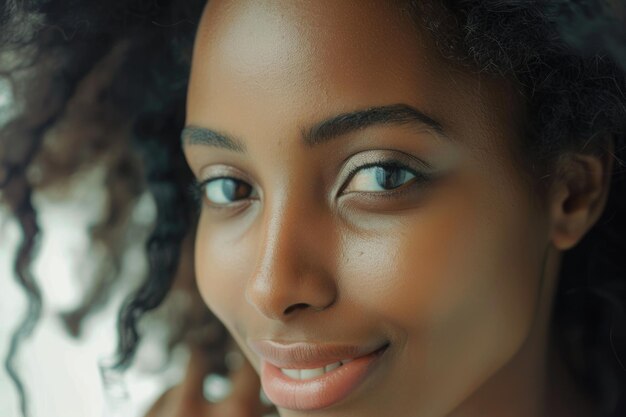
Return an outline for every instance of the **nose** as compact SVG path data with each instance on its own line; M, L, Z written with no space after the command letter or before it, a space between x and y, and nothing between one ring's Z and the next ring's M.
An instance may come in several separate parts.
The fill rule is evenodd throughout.
M329 239L332 233L324 219L319 218L315 219L309 208L298 207L290 202L284 202L280 208L264 214L259 245L259 256L246 287L246 300L265 316L274 320L287 321L297 315L306 314L311 311L323 311L335 302L337 295L336 281L329 268L332 263L333 249Z

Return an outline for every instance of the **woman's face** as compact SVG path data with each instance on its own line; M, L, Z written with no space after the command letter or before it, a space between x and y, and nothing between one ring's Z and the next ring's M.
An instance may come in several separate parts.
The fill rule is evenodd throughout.
M196 127L183 133L185 155L198 181L204 182L202 209L197 233L195 262L199 289L209 308L222 320L259 374L265 390L284 416L302 416L315 409L320 416L447 415L485 390L487 385L513 369L539 324L536 315L543 302L542 281L545 250L548 244L547 220L514 156L523 113L520 101L507 82L464 72L440 58L431 40L395 2L212 0L206 9L197 35L189 90L187 125ZM367 356L311 380L297 382L274 367L310 369L371 352L388 345L382 354ZM324 356L323 349L332 345L355 345L354 353L339 350Z

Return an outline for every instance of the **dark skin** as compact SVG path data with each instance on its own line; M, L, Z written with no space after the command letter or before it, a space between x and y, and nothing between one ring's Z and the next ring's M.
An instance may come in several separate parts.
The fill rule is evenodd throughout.
M544 189L520 162L524 103L510 81L463 71L441 58L430 38L390 2L216 0L209 3L202 18L195 46L188 100L187 125L205 129L205 140L184 136L184 152L197 180L207 182L197 235L195 266L199 290L208 307L221 319L257 373L262 359L249 348L250 339L360 344L383 338L391 342L381 367L344 401L316 412L321 416L430 416L593 417L589 401L566 372L551 339L550 316L563 251L575 246L599 218L606 204L612 167L611 144L597 154L574 152L562 155ZM311 147L304 133L338 116L372 109L411 108L428 118L411 117L411 121L379 123L336 132L335 138ZM399 185L384 190L372 169L350 170L383 160L399 161L405 166L394 168ZM216 146L208 131L230 136L233 147ZM278 407L282 417L309 415L299 410Z

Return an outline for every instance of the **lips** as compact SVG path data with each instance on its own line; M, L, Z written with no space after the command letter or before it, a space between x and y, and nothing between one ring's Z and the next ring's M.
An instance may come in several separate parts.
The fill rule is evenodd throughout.
M286 344L268 340L248 341L248 345L261 357L260 372L261 384L268 398L278 407L289 409L307 411L319 410L339 403L358 389L364 381L376 374L376 369L380 368L383 354L389 346L388 342L369 343L360 345L326 344L319 344L302 342Z
M358 345L334 344L322 344L302 342L283 344L275 341L267 340L250 340L248 343L252 350L262 358L276 367L284 369L309 369L320 368L341 361L350 360L369 355L384 348L389 344L385 341Z

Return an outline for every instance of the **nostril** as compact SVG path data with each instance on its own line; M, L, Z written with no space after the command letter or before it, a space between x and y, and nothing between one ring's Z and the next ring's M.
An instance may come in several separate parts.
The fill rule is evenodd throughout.
M307 308L309 305L305 303L299 303L290 306L285 310L284 314L289 314L293 311L299 309Z

